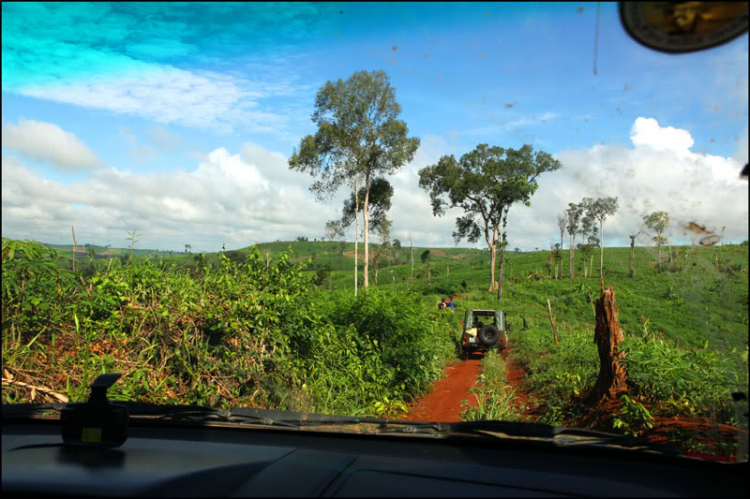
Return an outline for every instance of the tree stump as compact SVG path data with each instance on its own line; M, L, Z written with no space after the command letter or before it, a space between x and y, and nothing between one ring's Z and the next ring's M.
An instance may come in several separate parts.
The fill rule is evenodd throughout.
M625 356L624 352L618 351L617 345L623 341L623 334L618 321L618 310L613 289L610 283L609 289L603 289L600 297L596 303L596 323L594 340L597 346L600 363L600 369L596 383L589 397L591 402L600 403L606 400L613 400L620 394L627 391L627 373L623 361Z

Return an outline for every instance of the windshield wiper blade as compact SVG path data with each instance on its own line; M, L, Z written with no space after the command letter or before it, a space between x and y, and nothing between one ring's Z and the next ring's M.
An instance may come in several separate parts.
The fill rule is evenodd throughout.
M537 438L549 440L560 446L591 445L615 445L635 450L651 450L670 455L682 455L676 447L670 444L647 442L637 439L632 436L613 433L603 431L550 425L541 423L519 422L512 422L496 420L453 423L449 425L451 431L475 434L501 433L513 437Z

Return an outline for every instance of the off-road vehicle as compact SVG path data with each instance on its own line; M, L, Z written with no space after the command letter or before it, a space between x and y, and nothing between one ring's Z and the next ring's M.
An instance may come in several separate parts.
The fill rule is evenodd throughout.
M466 359L473 352L481 351L485 352L492 348L496 348L500 350L506 349L508 342L507 331L504 312L499 310L487 310L475 309L466 311L463 328L462 343L462 358Z

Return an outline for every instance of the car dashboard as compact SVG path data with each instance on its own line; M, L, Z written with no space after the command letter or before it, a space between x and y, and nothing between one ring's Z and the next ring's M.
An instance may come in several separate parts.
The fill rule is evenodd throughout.
M127 441L118 448L101 449L63 445L58 422L37 421L26 424L4 425L2 443L2 493L20 496L194 496L249 497L290 496L328 497L387 496L747 496L746 465L714 463L591 446L558 447L546 443L494 438L438 438L402 435L377 435L253 427L183 426L132 423Z

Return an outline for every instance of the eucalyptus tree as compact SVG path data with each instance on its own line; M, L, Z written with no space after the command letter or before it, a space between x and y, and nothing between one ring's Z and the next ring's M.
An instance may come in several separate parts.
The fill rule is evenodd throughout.
M569 257L570 279L573 279L575 274L574 269L575 241L577 236L581 230L581 221L585 214L585 206L573 203L569 203L568 209L566 210L568 221L567 229L570 238L569 247Z
M600 246L600 277L603 277L603 259L604 243L603 224L606 219L615 214L618 208L618 197L605 197L596 199L588 198L584 198L584 203L586 206L586 214L599 222Z
M383 178L377 178L372 183L370 190L370 199L368 205L368 218L371 223L371 229L382 236L384 229L389 234L390 223L387 218L387 214L391 207L391 201L394 190L388 181ZM358 246L359 236L359 214L364 211L364 205L357 201L365 196L365 188L361 187L358 191L353 192L349 199L345 200L342 212L342 218L338 221L331 221L327 223L327 228L330 223L332 228L337 223L340 234L356 221L355 236L355 297L357 293ZM367 251L364 256L367 258ZM364 270L367 272L367 265Z
M458 160L452 155L440 157L438 163L419 170L420 186L429 192L434 216L442 216L450 208L462 208L465 214L456 219L456 231L452 233L456 243L464 239L474 243L483 235L491 253L490 278L489 290L493 290L495 281L496 249L500 248L500 261L498 285L498 299L502 299L503 250L507 244L507 216L512 205L518 202L530 207L530 199L538 187L536 180L543 172L559 170L561 163L545 151L534 152L532 146L526 145L517 150L479 144L474 150L464 155Z
M289 159L290 169L307 173L317 178L310 190L321 200L328 200L343 185L349 186L355 194L355 216L359 211L360 201L364 218L364 242L365 246L364 273L364 286L368 287L369 238L369 206L372 183L375 178L393 173L405 164L412 160L420 142L417 137L409 137L406 123L398 118L401 108L395 97L395 90L390 84L389 76L383 70L373 71L358 71L346 80L327 81L318 91L312 120L318 128L315 134L304 137ZM359 199L360 187L364 188L364 199ZM355 269L357 264L357 255L355 255Z
M557 215L557 222L560 234L560 244L559 248L560 252L564 249L563 240L564 235L568 222L568 216L566 210ZM563 271L561 261L560 263L560 274L561 276ZM562 258L562 252L559 257Z
M643 217L644 224L655 233L652 240L657 243L659 252L659 265L661 265L662 256L661 245L669 240L663 235L669 224L670 219L668 213L663 211L657 211Z

